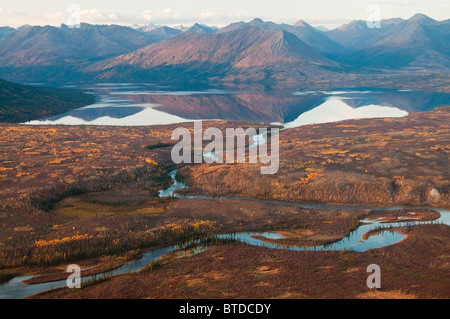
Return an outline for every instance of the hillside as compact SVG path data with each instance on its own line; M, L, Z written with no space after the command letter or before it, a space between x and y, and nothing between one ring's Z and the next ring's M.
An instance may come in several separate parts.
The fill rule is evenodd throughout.
M82 23L80 28L57 27L47 26L36 26L24 28L10 33L1 39L0 54L0 77L7 78L19 82L28 82L31 78L36 82L51 82L53 78L67 79L77 75L80 66L89 63L136 50L153 42L151 38L140 32L128 27L112 25L91 25Z
M182 31L177 29L172 28L165 26L162 27L153 29L148 31L143 30L140 32L142 32L148 37L155 42L165 40L178 35L182 33Z
M211 34L216 32L216 29L214 29L208 26L195 23L194 25L184 31L184 32L189 33L202 33Z
M70 28L63 26L60 28L49 26L40 27L36 26L12 33L3 40L0 52L0 64L4 66L7 65L49 65L54 63L71 62L77 62L108 57L133 51L152 42L147 37L139 32L127 27L117 26L113 25L109 26L105 26L101 25L95 26L83 23L80 28Z
M247 23L243 22L234 23L219 30L220 33L223 33L250 27L254 27L261 30L276 32L285 31L293 34L312 48L321 53L341 52L342 48L341 46L305 22L301 20L293 25L285 24L279 24L259 19L255 19Z
M0 79L0 122L18 123L43 118L61 113L73 109L94 103L96 98L92 95L84 94L78 91L66 89L47 88L22 85L13 83Z
M216 34L186 33L171 39L153 44L134 52L93 64L84 70L99 79L125 79L129 77L144 77L171 79L191 77L191 80L206 78L219 78L232 81L247 81L251 82L261 80L268 82L275 81L280 73L284 77L301 77L308 73L323 71L321 67L338 67L338 64L325 58L294 35L285 31L276 32L261 30L253 26L226 32L220 32Z
M380 29L368 29L366 22L356 21L335 30L325 33L332 39L347 47L350 51L340 56L335 56L339 61L357 66L394 69L413 67L429 68L433 69L450 68L450 20L438 22L420 13L407 20L398 19L382 20Z

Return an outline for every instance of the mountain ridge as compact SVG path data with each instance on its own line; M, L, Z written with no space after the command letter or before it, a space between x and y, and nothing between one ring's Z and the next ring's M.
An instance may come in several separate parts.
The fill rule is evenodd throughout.
M284 30L277 32L262 30L255 27L246 27L223 33L218 33L210 35L197 33L191 34L187 33L171 39L149 45L137 51L96 63L86 68L85 71L95 74L97 78L112 77L119 76L119 73L127 72L126 68L134 69L147 70L154 68L177 68L181 73L186 74L193 72L208 72L225 77L230 76L236 76L241 72L251 72L255 74L262 72L281 72L298 73L317 70L323 65L338 68L338 64L324 57L307 45L296 36Z
M80 29L71 29L64 25L59 28L47 26L43 27L22 26L16 29L6 28L0 29L0 77L19 82L86 81L157 81L163 83L234 83L259 83L267 87L305 83L309 86L321 85L325 83L364 83L367 75L374 81L392 82L393 76L417 82L419 78L433 74L443 78L450 68L450 20L436 21L422 14L418 14L406 20L398 18L381 20L381 28L370 29L365 21L356 20L330 31L321 32L301 19L293 25L276 23L256 18L248 22L236 22L217 30L201 24L176 29L165 26L148 25L131 27L82 24Z

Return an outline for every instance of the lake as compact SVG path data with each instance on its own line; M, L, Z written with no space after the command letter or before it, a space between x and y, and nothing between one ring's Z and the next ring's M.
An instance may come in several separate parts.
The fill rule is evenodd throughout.
M192 91L185 91L148 84L116 83L87 84L78 88L97 97L97 103L48 118L31 121L26 124L97 125L136 126L170 124L199 120L214 120L247 121L257 123L266 123L281 124L288 128L311 124L325 123L358 118L403 117L410 113L431 110L439 106L450 105L450 93L401 90L394 90L370 88L346 89L327 91L246 91L219 89Z

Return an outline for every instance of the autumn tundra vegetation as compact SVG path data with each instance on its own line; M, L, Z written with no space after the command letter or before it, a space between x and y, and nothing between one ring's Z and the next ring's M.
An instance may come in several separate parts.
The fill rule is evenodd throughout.
M197 24L189 28L152 24L187 19L186 14L154 14L124 15L112 12L104 16L118 24L124 18L134 25L98 25L81 22L59 21L57 26L0 27L0 256L0 298L450 298L450 230L447 217L450 206L450 76L449 20L438 21L420 12L406 19L380 16L374 21L354 20L332 30L315 27L302 20L294 24L265 21L255 17L218 28ZM265 136L270 153L274 154L273 142L279 140L275 174L261 175L264 160L207 164L194 161L175 162L171 152L179 142L171 139L173 131L181 126L194 133L196 124L149 125L206 119L202 129L218 128L224 137L231 128L280 129L280 134ZM59 288L43 291L60 280L64 286L69 264L78 264L84 277L90 276L80 289ZM382 288L370 290L366 283L368 266L375 264L382 269ZM163 256L131 272L110 274L133 261L145 263L147 257L171 250ZM365 249L320 250L318 246L338 245L355 235L356 243ZM163 198L159 192L182 180L189 187ZM294 127L299 124L335 121L342 118L387 116ZM209 141L204 139L186 154L194 158ZM262 242L262 246L254 246L235 239L238 235ZM8 21L16 25L28 15L8 14ZM245 146L232 151L250 150L253 137L245 137ZM51 20L64 20L67 11L52 15ZM31 23L40 21L39 12L30 12ZM366 248L366 239L379 243L379 248ZM235 14L218 18L217 23L226 24ZM295 8L276 19L289 20ZM108 22L96 14L93 21ZM270 249L274 243L285 246L280 249ZM217 20L199 15L201 21ZM64 123L68 125L38 125L46 123ZM313 20L326 22L326 15Z
M69 262L89 267L87 274L102 273L139 257L146 250L226 233L249 231L276 231L285 235L285 245L310 246L335 242L349 234L368 216L390 218L408 215L408 210L383 212L366 209L340 210L312 209L263 200L272 199L292 203L322 203L388 205L404 204L449 207L449 139L450 107L444 107L433 111L413 114L405 118L356 120L286 129L280 133L280 171L275 175L260 175L258 164L208 164L174 165L171 160L171 133L176 125L144 127L42 126L1 124L0 185L0 281L5 282L17 275L46 275L29 280L29 284L60 278ZM82 290L59 289L34 296L48 298L82 297L219 298L306 298L317 297L376 298L448 298L449 276L448 256L450 231L445 224L398 228L407 238L399 244L361 253L351 251L333 252L295 252L248 246L235 242L209 241L207 250L195 255L169 255L139 272L94 281L87 283ZM179 167L179 176L191 187L183 192L190 194L234 197L233 199L159 198L158 191L171 183L168 172ZM367 264L377 263L386 269L383 290L370 292L364 284ZM243 127L248 123L215 121L204 123L204 129L213 126L223 129L230 126ZM416 210L422 220L434 220L439 214L431 210ZM186 126L194 130L192 122Z
M414 205L437 205L441 207L450 207L449 188L449 141L448 137L450 126L449 107L431 112L412 114L406 118L364 119L302 127L281 131L280 136L280 172L275 175L265 175L257 174L258 167L254 165L204 165L189 166L181 169L180 173L191 187L184 192L217 196L244 196L313 203L323 203L387 205L407 204Z

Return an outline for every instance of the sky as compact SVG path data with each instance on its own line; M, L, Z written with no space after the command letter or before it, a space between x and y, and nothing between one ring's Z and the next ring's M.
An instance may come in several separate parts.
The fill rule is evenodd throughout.
M73 24L77 11L82 22L94 24L144 25L151 24L175 26L180 25L189 26L196 22L221 27L237 21L249 21L257 17L267 21L292 24L301 19L315 26L321 25L330 28L334 28L355 19L367 20L376 13L382 19L398 17L406 19L417 13L423 13L437 20L445 20L450 18L450 0L300 0L279 0L275 1L261 0L163 0L128 0L124 1L108 0L43 0L37 1L13 0L0 0L0 26L8 26L17 27L25 24L36 25L50 25ZM372 4L378 5L379 10L373 9Z

